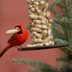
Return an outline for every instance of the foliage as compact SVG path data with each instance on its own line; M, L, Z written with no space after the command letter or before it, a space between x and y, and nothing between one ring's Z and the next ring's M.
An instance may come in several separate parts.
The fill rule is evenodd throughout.
M50 8L51 12L55 15L55 18L53 22L53 33L55 37L56 38L57 38L56 42L58 43L62 43L65 44L65 40L67 42L69 46L61 49L66 53L66 56L64 56L58 59L59 61L63 61L64 65L62 66L60 70L62 71L60 72L72 72L72 32L71 34L72 30L72 0L53 0L53 4L50 4ZM63 13L61 14L58 13L54 7L54 5L58 5L63 11Z
M29 66L29 72L60 72L58 70L51 66L47 64L40 61L35 61L27 59L18 59L14 58L13 60L12 58L12 63L17 63L24 64L28 64Z
M62 39L62 43L64 41L65 43L65 40L68 44L69 46L70 47L66 48L68 52L68 53L72 53L72 33L71 35L72 29L72 3L71 5L72 1L72 0L61 0L63 1L59 0L53 0L53 3L49 5L49 8L51 11L55 16L53 23L53 33L56 39L57 37L60 41L60 43ZM62 14L58 13L54 7L54 5L56 5L57 4L61 9L62 7L63 13Z

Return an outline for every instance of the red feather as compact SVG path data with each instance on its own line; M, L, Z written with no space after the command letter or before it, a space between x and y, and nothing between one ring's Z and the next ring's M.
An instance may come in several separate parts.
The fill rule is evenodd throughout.
M0 57L2 57L4 53L8 50L13 47L18 46L22 44L27 40L28 36L28 31L23 24L18 24L15 26L21 26L22 32L21 34L17 34L17 33L12 36L11 37L8 41L8 44L5 48L0 54Z

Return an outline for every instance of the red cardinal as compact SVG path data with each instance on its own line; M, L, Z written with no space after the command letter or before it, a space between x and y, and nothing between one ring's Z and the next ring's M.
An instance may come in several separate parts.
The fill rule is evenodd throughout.
M12 29L5 32L8 34L13 34L9 40L8 39L8 44L5 48L0 54L0 57L2 57L5 52L9 49L16 46L20 46L22 44L27 40L28 36L28 31L23 24L17 24L15 27L15 29Z

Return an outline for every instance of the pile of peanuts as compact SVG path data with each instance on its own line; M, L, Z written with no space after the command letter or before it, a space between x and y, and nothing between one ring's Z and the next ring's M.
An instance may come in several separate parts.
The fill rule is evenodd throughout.
M49 5L47 0L28 0L28 6L29 4L28 8L29 16L29 20L31 28L31 36L32 34L31 40L32 40L31 44L26 45L29 47L38 46L43 46L47 45L45 46L50 45L54 45L53 37L52 32L52 21L50 12L48 11L48 7Z

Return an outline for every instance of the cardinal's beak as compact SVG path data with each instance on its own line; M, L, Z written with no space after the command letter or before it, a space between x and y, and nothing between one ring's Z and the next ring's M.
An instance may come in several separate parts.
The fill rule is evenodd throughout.
M20 31L19 29L9 29L11 30L7 30L6 33L7 34L14 34Z

